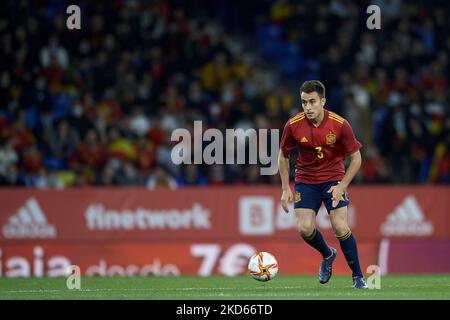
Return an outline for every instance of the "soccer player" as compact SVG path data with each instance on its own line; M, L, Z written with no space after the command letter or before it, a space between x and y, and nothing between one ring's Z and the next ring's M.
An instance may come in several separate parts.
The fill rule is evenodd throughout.
M323 284L328 282L332 274L332 265L338 255L336 249L328 246L320 231L315 226L315 218L323 201L325 205L335 234L340 243L342 251L351 270L354 288L367 288L359 262L356 241L347 223L347 209L349 202L346 189L361 166L361 155L359 149L363 146L355 137L351 127L345 119L334 113L324 108L326 102L324 85L319 81L313 80L304 82L300 88L301 103L304 111L289 119L284 127L279 154L278 165L282 183L282 192L281 203L284 211L288 212L288 204L294 202L294 207L298 228L301 236L307 243L320 252L323 257L319 272L319 282ZM295 167L295 194L293 194L289 184L289 155L297 146L299 153ZM345 171L344 160L347 155L350 159L350 164Z

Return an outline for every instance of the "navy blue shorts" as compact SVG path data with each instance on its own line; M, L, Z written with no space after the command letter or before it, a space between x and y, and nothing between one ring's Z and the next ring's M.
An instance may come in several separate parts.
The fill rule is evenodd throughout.
M333 208L332 205L332 193L328 191L331 187L338 184L338 181L334 181L320 184L307 184L303 183L295 184L294 205L294 209L301 208L305 208L314 210L317 214L323 201L329 214L331 210L350 205L349 204L349 200L346 191L342 196L337 206Z

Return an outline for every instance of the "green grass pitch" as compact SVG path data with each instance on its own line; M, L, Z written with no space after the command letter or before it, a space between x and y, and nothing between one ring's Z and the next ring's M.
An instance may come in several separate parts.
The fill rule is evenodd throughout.
M359 290L351 288L351 278L347 276L333 276L329 283L324 285L319 284L316 276L280 276L268 282L259 282L248 276L226 277L222 276L200 277L191 277L187 276L175 277L81 277L81 290L69 290L66 286L66 278L0 278L0 299L63 299L67 300L78 299L88 300L97 299L105 300L112 299L146 299L169 300L185 300L192 299L201 300L210 299L217 300L228 299L233 300L248 299L252 300L289 299L299 300L304 299L362 299L366 300L377 299L443 299L450 300L450 274L428 275L389 275L381 278L381 290Z

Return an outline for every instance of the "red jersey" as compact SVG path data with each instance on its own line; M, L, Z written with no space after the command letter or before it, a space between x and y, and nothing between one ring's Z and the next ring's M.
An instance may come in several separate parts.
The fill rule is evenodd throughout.
M320 125L316 127L308 120L303 112L298 114L287 121L283 131L280 148L286 157L297 147L299 152L295 167L295 183L302 183L317 184L334 181L341 180L345 173L344 160L345 156L354 153L362 147L361 143L355 138L353 131L348 121L336 114L324 109L324 118Z

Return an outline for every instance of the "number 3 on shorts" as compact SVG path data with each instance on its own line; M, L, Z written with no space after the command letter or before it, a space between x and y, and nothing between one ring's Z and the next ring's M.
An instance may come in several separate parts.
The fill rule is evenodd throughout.
M320 147L315 147L315 149L317 152L317 156L320 160L321 159L324 157L322 150L322 147L318 146Z

